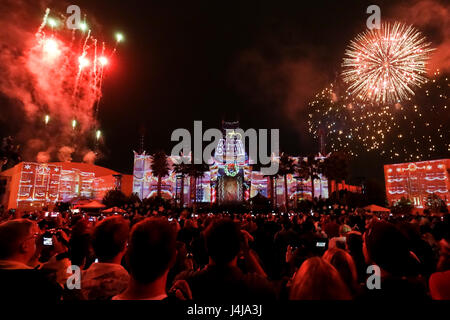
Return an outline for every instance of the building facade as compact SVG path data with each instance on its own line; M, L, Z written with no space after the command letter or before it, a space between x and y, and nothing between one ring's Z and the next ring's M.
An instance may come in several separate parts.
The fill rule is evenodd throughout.
M186 207L194 201L198 202L218 204L231 203L237 203L247 201L259 194L269 199L273 196L273 203L279 206L284 204L285 198L284 177L272 178L265 176L251 165L239 132L235 131L238 127L238 123L225 123L223 127L223 137L219 142L215 150L214 155L210 160L209 170L195 183L192 177L177 175L173 169L173 164L180 161L180 156L172 156L168 158L170 170L169 175L162 179L161 189L163 197L167 199L175 199L178 203L182 202ZM152 175L151 164L151 156L144 152L140 153L134 152L133 192L143 199L151 197L157 194L157 177ZM328 179L322 175L312 183L310 179L299 180L295 174L288 174L287 179L288 197L291 206L302 199L311 199L313 194L317 198L328 198L329 194ZM361 192L361 188L332 182L331 191L345 189L354 192ZM295 164L308 158L293 157ZM326 158L319 154L316 159L323 161ZM276 157L272 161L279 161Z
M417 209L424 209L426 199L429 195L434 194L440 197L450 207L450 186L449 181L450 159L443 159L441 160L435 160L385 165L384 168L386 191L387 198L390 205L401 199L403 197L411 200Z
M7 209L15 208L22 209L38 209L46 206L50 206L58 202L69 202L74 199L80 198L101 200L107 191L113 189L118 189L130 196L132 189L132 175L122 175L115 171L102 167L91 164L71 162L38 163L32 162L22 162L11 168L0 173L0 182L2 186L2 191L0 196L1 202Z

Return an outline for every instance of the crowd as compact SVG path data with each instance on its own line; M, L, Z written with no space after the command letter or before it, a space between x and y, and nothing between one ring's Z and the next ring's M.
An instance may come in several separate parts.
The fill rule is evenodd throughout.
M0 225L0 288L2 296L10 299L77 300L174 300L216 301L331 300L399 299L450 299L450 216L421 216L371 215L361 212L339 213L328 215L311 212L305 213L230 214L194 213L188 211L174 212L161 209L142 214L130 210L126 213L103 215L91 215L66 211L58 213L37 212L5 217Z

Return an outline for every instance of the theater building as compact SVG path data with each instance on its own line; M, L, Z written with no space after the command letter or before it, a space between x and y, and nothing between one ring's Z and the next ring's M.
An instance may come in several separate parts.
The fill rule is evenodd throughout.
M385 165L384 170L385 177L386 193L389 204L395 203L403 197L411 200L417 209L424 209L426 198L431 194L436 194L450 206L450 186L449 181L450 159L415 162Z
M107 191L113 189L117 189L123 191L126 195L130 195L132 190L132 175L124 175L112 170L92 164L72 162L58 162L46 163L22 162L13 167L0 173L0 183L1 187L0 196L1 203L8 209L15 208L27 210L41 208L45 206L50 206L60 201L68 202L74 199L83 198L101 200Z
M182 201L185 206L192 204L196 198L196 203L211 203L215 204L236 203L247 201L259 194L269 199L273 196L274 205L284 205L285 200L284 177L270 179L252 166L244 149L242 138L238 132L233 130L238 129L238 123L224 123L223 125L224 134L218 145L210 162L209 170L195 183L193 179L187 176L178 175L172 170L173 164L179 161L179 157L170 156L168 160L171 169L168 176L162 179L161 190L162 196L167 199L175 199L178 203ZM154 196L157 192L157 177L153 176L151 168L151 156L144 152L140 153L134 152L133 191L142 199ZM302 199L311 199L313 187L315 198L328 198L329 191L327 178L321 174L312 184L310 179L299 180L295 175L288 174L287 181L289 200L291 205ZM355 192L361 192L361 188L342 184L332 184L332 191L344 189ZM295 162L305 160L298 157L293 157ZM321 155L317 155L319 159L325 159Z

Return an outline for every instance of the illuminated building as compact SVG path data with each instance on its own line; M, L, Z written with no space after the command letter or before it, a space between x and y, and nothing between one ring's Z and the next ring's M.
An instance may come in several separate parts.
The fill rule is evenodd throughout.
M31 209L40 208L44 206L50 206L60 201L67 202L77 198L81 198L101 200L107 191L113 189L119 189L127 195L131 195L132 185L132 176L128 175L122 175L115 171L92 164L71 162L36 163L32 162L22 162L11 168L0 173L0 180L4 186L0 196L2 204L8 208Z
M180 157L169 156L168 159L170 171L168 177L162 178L161 193L163 198L174 199L179 203L183 196L183 204L187 206L194 201L195 193L197 197L197 202L222 204L227 203L238 203L247 201L259 194L267 198L274 196L274 203L278 206L284 205L284 177L273 178L274 193L270 191L271 185L270 179L252 166L246 153L239 132L235 131L238 127L238 122L224 122L223 127L223 138L219 140L209 169L202 178L198 179L196 193L193 178L178 175L172 170L172 166ZM144 152L138 153L134 152L133 192L143 199L154 196L157 192L157 177L152 176L151 163L151 156ZM312 185L310 179L298 180L295 175L289 174L287 178L289 201L294 203L303 199L312 199ZM328 179L324 176L319 174L319 179L314 180L314 197L328 199ZM333 182L332 191L344 189L355 192L361 192L361 188ZM292 157L296 163L301 160L307 161L307 158ZM322 160L326 158L318 154L317 159ZM185 183L180 183L183 178ZM277 161L278 157L273 159Z
M450 206L450 195L449 191L450 187L449 181L450 159L443 159L441 160L426 161L407 163L393 164L384 166L385 181L386 187L386 193L389 204L394 203L404 197L412 201L415 207L419 209L423 209L425 205L425 199L431 194L436 194Z

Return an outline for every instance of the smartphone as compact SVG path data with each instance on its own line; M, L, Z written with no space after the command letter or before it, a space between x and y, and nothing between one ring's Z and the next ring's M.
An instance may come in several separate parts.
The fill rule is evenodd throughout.
M49 216L49 212L45 212L45 217L48 217Z
M99 258L95 259L94 263L98 263L100 261L97 259Z
M95 222L96 220L96 218L94 217L89 217L88 221L89 220L91 222Z
M53 245L52 238L53 237L43 237L43 245L46 246L51 246Z
M323 248L327 247L326 246L326 242L322 241L318 241L317 243L316 241L316 247Z
M59 212L53 212L49 215L52 217L56 217L59 216Z

